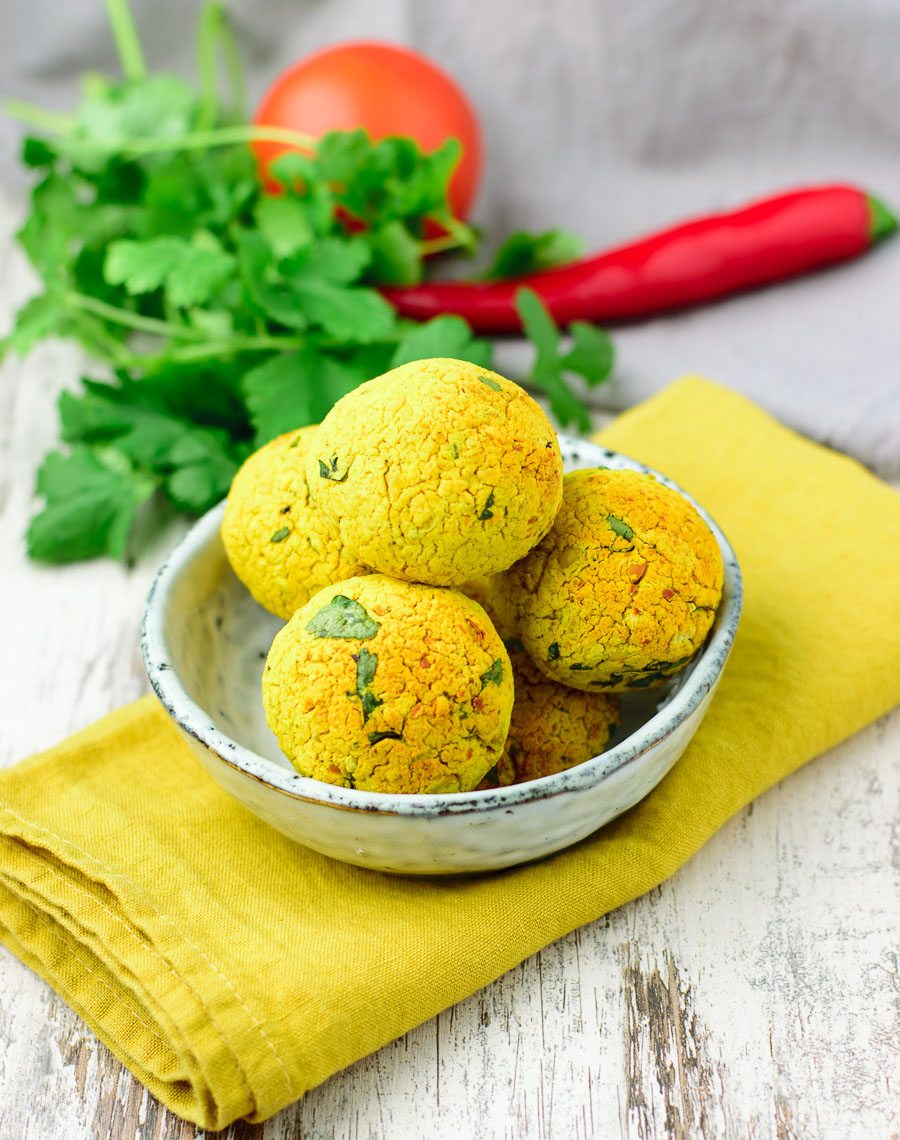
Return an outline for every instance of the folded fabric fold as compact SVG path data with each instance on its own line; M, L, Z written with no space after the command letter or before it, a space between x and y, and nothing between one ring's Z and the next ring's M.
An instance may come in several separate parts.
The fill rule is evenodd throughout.
M692 745L664 781L637 807L580 845L538 865L464 881L409 881L342 865L289 842L228 797L194 760L152 697L143 698L52 749L0 774L0 940L62 995L133 1073L176 1113L206 1128L219 1129L239 1117L262 1121L332 1074L489 982L550 941L641 894L672 874L738 809L791 771L894 706L900 697L900 497L854 462L799 438L742 398L707 381L689 377L617 420L602 435L602 441L668 473L699 499L721 523L742 562L746 593L743 622L722 684Z

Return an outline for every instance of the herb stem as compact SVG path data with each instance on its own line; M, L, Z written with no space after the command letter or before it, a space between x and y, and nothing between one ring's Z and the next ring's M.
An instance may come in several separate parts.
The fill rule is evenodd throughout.
M92 326L89 331L85 329L82 335L87 345L95 355L106 359L109 364L115 367L128 367L129 355L123 343L112 336L100 326Z
M124 358L117 354L113 354L93 331L81 330L74 339L93 357L111 367L122 367L127 366Z
M232 96L232 112L237 121L244 122L249 118L248 109L248 98L244 70L237 44L228 14L224 8L220 8L219 45Z
M175 151L186 151L208 149L256 141L266 141L277 142L307 150L313 149L317 142L313 136L282 128L248 125L244 126L234 126L194 132L181 136L138 139L134 140L113 139L109 140L78 140L75 145L91 150L104 150L133 158L148 154Z
M304 338L281 336L255 337L237 338L200 345L193 345L173 350L165 355L166 361L193 362L225 356L231 356L243 352L284 351L302 348L306 343Z
M145 316L120 307L114 306L93 297L70 290L64 295L66 303L73 307L89 312L105 320L137 330L173 339L202 340L205 335L202 331Z
M146 78L147 71L143 53L131 10L127 0L106 0L107 13L124 76L128 81L138 81Z
M116 139L102 140L84 139L74 140L74 146L90 151L107 151L132 157L159 152L200 150L256 141L276 142L307 150L313 149L318 140L313 136L283 128L248 125L240 125L193 132L169 138L150 138L130 140ZM71 135L77 127L77 121L74 117L51 111L23 101L12 99L3 101L2 108L10 117L56 134Z
M470 226L458 219L447 211L434 219L441 227L447 231L447 236L452 237L460 247L472 249L477 243L477 234Z
M238 337L217 341L207 341L205 332L188 326L144 316L77 292L71 291L65 294L65 301L71 306L93 314L105 320L139 331L175 340L185 340L195 343L151 356L117 353L117 362L127 367L138 365L145 366L166 361L194 361L245 352L284 351L303 347L307 343L304 338L293 336L274 336L270 335Z
M218 85L218 75L216 61L216 45L222 18L222 9L218 0L205 0L200 14L196 42L197 59L196 64L200 90L200 107L197 122L200 127L206 129L216 122L219 108Z
M26 124L60 135L70 135L78 125L75 117L52 111L28 102L16 99L7 99L2 102L2 109L8 116Z
M463 244L468 244L460 241L459 237L450 233L448 233L443 236L420 242L420 252L422 256L427 256L458 247Z
M204 344L193 344L172 349L156 355L130 355L117 361L121 366L145 372L153 371L156 367L176 363L195 363L207 360L229 357L242 353L277 351L290 351L302 348L306 343L302 338L281 336L271 337L258 337L236 338Z

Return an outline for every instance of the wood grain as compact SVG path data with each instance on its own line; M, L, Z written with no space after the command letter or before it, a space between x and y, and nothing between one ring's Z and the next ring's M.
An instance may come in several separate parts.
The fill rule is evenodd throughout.
M440 1140L654 1137L880 1138L897 1135L897 870L900 854L896 816L900 767L900 717L895 713L821 758L740 814L674 878L640 900L562 939L476 995L337 1076L263 1126L237 1124L222 1135L231 1140L269 1140L422 1136ZM59 389L77 378L83 363L71 347L44 347L25 365L9 360L0 372L0 615L4 709L0 763L8 765L144 691L136 638L143 595L169 533L131 570L105 562L47 571L26 562L22 540L36 463L55 438L54 403ZM189 1140L202 1134L165 1111L92 1036L64 1003L12 956L0 951L0 1140ZM0 311L28 292L28 279L20 262L0 252Z

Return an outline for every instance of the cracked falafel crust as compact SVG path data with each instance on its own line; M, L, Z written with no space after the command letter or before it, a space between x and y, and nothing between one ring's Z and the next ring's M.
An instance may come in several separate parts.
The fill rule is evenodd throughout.
M714 619L723 588L723 563L716 539L693 506L684 497L646 474L621 470L590 469L571 473L565 477L563 502L554 526L542 542L505 575L517 610L519 638L541 671L553 680L581 690L623 692L663 682L682 669L702 646Z
M515 696L510 728L503 755L496 768L497 782L502 786L528 781L566 770L603 753L619 720L618 698L608 693L577 691L549 680L531 669L521 670L516 667L516 655L513 655Z
M513 682L509 656L483 608L458 592L372 575L350 579L320 591L282 628L271 646L263 676L263 700L267 721L287 757L301 774L344 787L388 793L442 793L472 790L503 753L513 702Z
M313 501L340 531L344 544L363 565L405 580L455 587L472 577L504 570L526 554L548 531L562 501L562 461L556 436L543 410L520 386L497 374L463 361L436 358L403 365L363 385L342 398L323 420L305 461Z
M517 618L515 606L509 595L509 589L503 573L490 576L481 576L468 580L459 587L460 592L478 603L485 611L505 643L511 639L515 639ZM512 660L512 650L507 646ZM514 670L516 663L513 659Z
M316 427L309 427L283 434L254 452L237 471L230 489L221 526L222 541L233 571L261 606L285 620L321 588L337 581L366 571L345 552L336 528L327 523L310 501L304 461Z
M514 681L514 703L509 732L501 759L479 786L483 789L520 783L557 773L589 760L606 749L613 730L620 721L619 699L615 695L597 691L580 691L550 680L540 672L518 639L514 637L504 641L510 657Z

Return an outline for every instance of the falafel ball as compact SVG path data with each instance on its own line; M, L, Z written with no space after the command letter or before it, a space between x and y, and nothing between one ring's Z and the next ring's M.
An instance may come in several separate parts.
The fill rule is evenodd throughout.
M717 540L691 503L650 475L626 470L588 469L566 475L562 508L549 535L505 575L517 610L518 636L541 671L553 680L582 690L629 691L664 681L683 668L703 644L714 618L723 588L723 563Z
M283 434L254 452L237 471L230 489L221 526L222 541L232 569L258 603L284 620L321 588L329 584L366 571L346 553L336 529L326 522L310 502L304 460L316 427L309 427Z
M617 696L599 691L583 692L550 680L539 670L516 635L503 638L512 664L514 683L514 702L510 728L503 754L495 769L491 770L479 786L483 788L505 786L554 774L581 763L603 752L615 727L619 722L619 701ZM502 581L502 575L489 581L488 601L505 596L494 584Z
M515 695L510 728L503 754L496 768L496 782L501 786L528 781L557 773L577 765L603 752L619 719L618 697L602 692L582 692L549 680L527 667L523 670L518 667L517 654L512 653Z
M517 620L515 605L510 596L509 589L503 574L497 574L469 579L459 588L461 592L478 603L485 610L504 642L516 638Z
M521 387L501 376L464 361L437 358L402 365L345 395L324 418L307 456L307 474L314 502L339 531L346 547L358 561L375 570L406 580L457 587L471 577L502 571L524 555L549 531L562 495L562 460L555 434L543 410Z
M263 677L263 700L267 722L287 756L300 773L336 785L396 794L471 791L502 755L514 700L511 664L502 642L482 608L458 592L372 575L349 579L318 592L279 632L270 649Z

